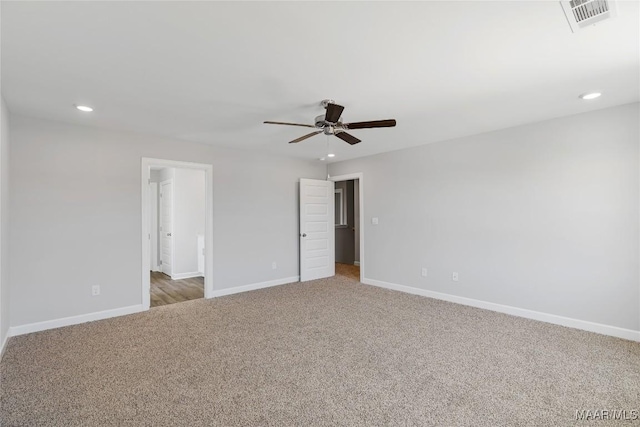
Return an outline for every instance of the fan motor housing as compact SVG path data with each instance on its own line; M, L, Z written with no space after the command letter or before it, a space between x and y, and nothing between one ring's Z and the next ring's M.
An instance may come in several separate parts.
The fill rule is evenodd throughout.
M315 118L315 126L319 128L324 128L325 124L325 115L320 115Z

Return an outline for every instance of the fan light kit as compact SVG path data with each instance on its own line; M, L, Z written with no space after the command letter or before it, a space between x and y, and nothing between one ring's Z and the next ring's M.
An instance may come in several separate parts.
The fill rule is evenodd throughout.
M579 96L581 99L585 100L589 100L597 98L601 96L601 93L597 92L589 92L591 93L586 93Z
M93 110L93 108L88 106L80 105L74 105L76 109L77 109L84 112L92 112Z
M273 124L306 127L317 129L311 133L290 141L289 143L297 143L316 135L323 133L326 135L333 135L352 145L358 144L361 140L346 132L346 130L387 127L392 127L396 126L396 120L392 119L371 121L348 123L342 123L341 118L344 107L337 104L333 100L327 99L320 103L326 110L326 114L317 116L314 121L314 125L284 122L268 121L263 122L266 124ZM328 154L328 157L334 157L334 154Z

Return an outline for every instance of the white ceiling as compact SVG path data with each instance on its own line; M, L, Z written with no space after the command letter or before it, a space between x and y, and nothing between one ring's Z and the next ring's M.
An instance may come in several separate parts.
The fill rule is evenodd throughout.
M11 112L83 124L155 134L179 139L314 159L326 154L328 139L337 161L638 101L640 89L639 2L618 2L618 17L572 34L559 2L342 2L338 3L286 2L2 2L2 92ZM345 106L344 121L396 118L397 128L350 131L364 142L353 147L334 137L317 136L295 145L286 143L311 129L263 125L263 119L312 123L314 116L324 113L318 102L328 97ZM578 95L589 90L603 91L603 97L589 102L578 99ZM71 107L75 103L94 106L95 113L80 113Z

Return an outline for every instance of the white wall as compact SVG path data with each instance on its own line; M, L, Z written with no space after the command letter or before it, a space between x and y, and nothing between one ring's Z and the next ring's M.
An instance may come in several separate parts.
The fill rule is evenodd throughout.
M204 235L205 229L205 171L199 170L176 168L174 174L174 221L173 228L174 250L174 261L172 273L177 276L184 275L194 275L198 273L198 235Z
M4 100L0 95L0 108L1 112L0 117L0 352L7 336L10 323L10 306L9 302L10 294L9 267L9 163L9 114Z
M197 243L198 235L204 235L205 223L205 171L198 170L175 168L163 168L159 170L151 170L150 181L159 183L165 180L173 179L174 214L173 219L173 259L172 273L174 277L187 276L193 277L198 271L198 256ZM159 206L155 206L156 213L159 219ZM158 259L155 264L159 263L159 256L160 252L158 243ZM160 229L156 231L160 236Z
M640 331L639 258L640 185L639 150L639 105L632 104L593 112L334 164L329 167L332 176L363 171L365 222L365 272L366 278ZM451 282L452 271L459 272L460 282ZM421 267L428 267L428 278L420 277ZM379 217L379 225L371 226L371 217ZM397 137L402 136L399 122Z
M12 187L10 207L12 211L10 270L12 299L11 324L15 326L64 317L141 304L141 157L148 157L213 164L214 286L215 290L298 276L298 181L300 177L322 179L326 174L325 166L319 163L261 155L248 150L217 149L210 146L123 132L116 132L12 115L11 140ZM102 285L102 296L91 297L92 284ZM278 270L270 268L273 261L277 262Z

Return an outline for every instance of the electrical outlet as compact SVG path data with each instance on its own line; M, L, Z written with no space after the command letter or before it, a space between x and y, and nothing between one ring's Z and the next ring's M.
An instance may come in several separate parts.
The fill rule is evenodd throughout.
M379 222L377 217L373 217L372 220L372 225L378 225Z
M272 268L273 270L277 269L277 264L274 260L274 262L272 262Z
M100 289L100 285L93 285L91 289L92 291L92 296L96 296L100 295L101 290Z
M421 276L423 277L427 277L428 273L428 272L427 268L422 268L421 271Z
M458 272L453 272L452 275L452 281L458 281L459 279L459 277Z

